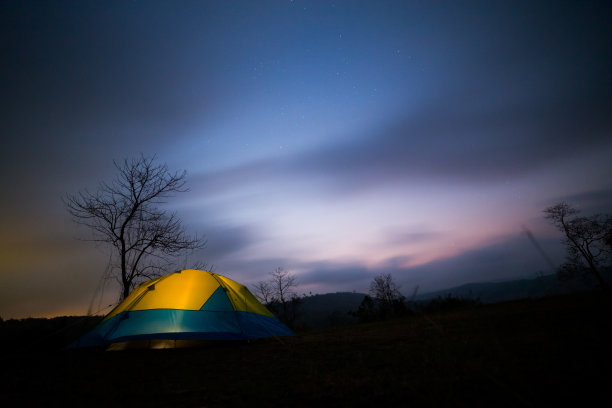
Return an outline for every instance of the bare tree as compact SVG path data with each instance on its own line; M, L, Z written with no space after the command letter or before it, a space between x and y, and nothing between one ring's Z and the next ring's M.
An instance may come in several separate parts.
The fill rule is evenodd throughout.
M270 279L267 281L260 281L254 287L255 296L261 301L286 324L292 326L298 316L300 307L302 300L294 290L297 285L296 277L290 272L280 267L278 267L275 271L270 273Z
M170 172L166 164L155 164L155 157L148 158L142 155L119 163L114 162L118 174L110 183L101 182L96 192L82 191L74 195L66 194L64 201L68 211L76 222L90 228L94 234L92 241L102 242L112 245L114 258L113 268L121 287L121 299L125 298L139 282L161 275L175 256L204 247L205 241L197 236L189 236L175 213L169 213L161 207L166 199L178 193L188 191L185 185L186 172Z
M393 303L393 302L404 298L399 290L399 286L393 281L392 275L388 273L386 274L382 273L382 274L375 276L370 286L370 294L376 299L382 302L389 304Z
M389 317L396 316L404 316L411 313L406 304L406 299L399 290L399 286L394 282L391 273L382 273L374 277L370 285L369 295L366 295L357 310L350 313L354 316L358 318L360 322L367 322L377 320L383 320ZM418 289L418 285L413 292L413 301Z
M252 287L254 288L253 292L260 302L267 304L273 301L273 297L272 288L269 282L261 281Z
M579 210L566 203L562 202L544 210L545 218L549 219L564 235L563 241L567 249L566 261L557 272L560 278L571 278L583 274L589 274L597 279L600 286L605 289L610 290L610 285L606 282L601 273L601 268L608 266L611 260L612 250L610 243L610 239L612 232L612 216L604 214L599 214L587 217L583 216L578 216Z
M294 289L297 285L295 276L288 271L280 267L278 267L274 272L270 273L271 277L270 283L273 296L283 305L286 305L293 297L297 296Z

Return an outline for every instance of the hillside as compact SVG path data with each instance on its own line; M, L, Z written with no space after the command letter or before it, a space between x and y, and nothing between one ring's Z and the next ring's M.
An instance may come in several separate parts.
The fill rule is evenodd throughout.
M296 327L315 328L321 328L351 323L355 323L357 320L348 313L355 311L363 300L365 294L349 292L337 292L335 293L307 296L303 298L298 318L296 322Z
M418 406L499 407L573 405L599 405L612 398L607 374L612 361L612 309L610 299L599 293L583 293L485 305L456 311L423 315L377 323L350 325L302 333L294 338L272 339L243 343L219 343L195 349L125 351L121 352L79 351L45 351L35 346L24 349L1 349L0 400L9 406L54 406L241 407L246 405L259 407L294 406Z
M562 283L558 281L556 275L547 275L532 279L524 279L499 282L484 282L467 284L439 291L420 294L415 297L414 301L425 304L433 299L451 297L459 299L468 299L477 300L483 303L492 303L520 299L532 299L555 295L566 294L578 291L590 290L595 286L595 282L591 280L574 281ZM357 319L349 314L356 311L366 294L350 292L338 292L326 294L307 296L303 298L298 317L294 326L301 328L321 328L344 324L355 323Z

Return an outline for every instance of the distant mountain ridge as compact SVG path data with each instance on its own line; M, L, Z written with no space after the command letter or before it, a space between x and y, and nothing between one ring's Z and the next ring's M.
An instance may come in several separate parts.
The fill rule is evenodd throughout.
M596 282L589 278L567 282L560 282L556 275L544 275L533 279L522 279L499 282L486 282L470 283L442 290L416 295L414 299L406 298L410 301L425 302L438 298L444 298L450 296L456 298L477 300L483 303L493 303L525 298L537 298L591 289L596 286ZM345 292L337 292L335 293L320 294L303 297L299 315L296 321L296 327L314 328L319 327L328 327L343 324L353 323L358 320L349 313L356 311L366 295L365 293Z
M592 289L597 285L595 279L588 276L581 279L576 279L565 282L560 282L556 275L545 275L532 279L522 279L499 282L488 282L470 283L448 289L416 295L415 301L425 301L441 297L451 296L459 298L479 300L484 303L491 303L524 298L536 298L585 290Z
M500 282L486 282L470 283L443 290L425 293L416 296L415 301L425 301L440 297L452 296L458 298L479 300L484 303L491 303L522 298L534 298L570 292L572 290L561 285L555 275L546 275L533 279L523 279Z

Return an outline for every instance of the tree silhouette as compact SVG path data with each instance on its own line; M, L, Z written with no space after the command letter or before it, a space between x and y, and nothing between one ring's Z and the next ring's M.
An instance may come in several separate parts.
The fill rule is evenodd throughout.
M406 299L399 290L399 286L393 281L393 276L389 273L382 273L374 277L370 285L370 296L366 295L356 312L351 315L358 317L359 321L364 322L381 319L385 319L392 316L401 316L409 313L406 303Z
M403 300L404 297L399 290L399 286L394 282L391 273L382 273L382 274L375 276L370 285L370 294L376 299L384 303L390 304L398 300Z
M270 282L273 295L282 305L286 305L293 297L297 296L294 289L297 285L295 276L288 271L280 267L270 274L272 278Z
M264 304L268 304L272 301L274 297L273 298L272 288L270 283L265 281L260 281L254 285L253 290L254 295L258 298L258 300Z
M188 235L176 213L169 213L161 207L167 198L188 190L185 186L186 171L171 173L166 164L155 164L155 157L148 158L142 155L119 163L114 162L118 175L109 183L101 181L96 192L82 191L74 195L67 194L63 199L68 211L76 222L85 226L93 231L95 237L91 241L101 242L112 245L113 251L113 260L112 269L121 286L121 299L127 297L133 288L142 281L161 275L171 263L172 258L188 251L203 248L206 242L196 236Z
M356 311L349 313L353 316L358 318L359 322L363 323L373 321L379 318L379 314L375 303L373 299L368 295L366 295Z
M271 310L282 321L291 327L294 323L298 316L302 300L294 290L297 285L296 278L291 272L280 267L270 273L270 279L267 281L260 281L254 287L255 296Z
M545 218L549 219L564 235L563 241L567 250L566 262L558 270L559 279L568 279L587 274L596 278L600 286L609 291L611 288L602 275L601 269L609 266L612 253L612 246L610 242L612 233L612 216L605 214L599 214L587 217L578 215L580 211L565 202L544 209Z

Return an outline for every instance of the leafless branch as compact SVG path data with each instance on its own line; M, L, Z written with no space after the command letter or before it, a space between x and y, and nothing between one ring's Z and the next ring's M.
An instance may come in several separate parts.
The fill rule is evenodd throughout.
M169 213L160 206L168 199L178 193L189 191L186 187L186 171L170 173L166 164L157 164L154 157L141 156L114 163L118 175L110 182L101 182L95 194L86 190L64 197L65 206L76 223L87 226L93 233L92 241L109 243L114 249L117 259L119 280L122 286L122 297L126 297L134 286L141 280L161 274L164 269L159 264L168 264L172 258L186 252L203 248L206 242L201 237L188 235L176 213Z

